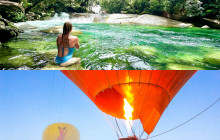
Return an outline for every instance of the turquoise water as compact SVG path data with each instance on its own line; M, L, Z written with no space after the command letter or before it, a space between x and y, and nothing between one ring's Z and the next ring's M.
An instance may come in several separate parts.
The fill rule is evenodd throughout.
M74 25L75 29L84 32L78 36L80 43L80 49L74 52L73 56L81 58L81 66L77 69L220 69L220 30L195 28L176 28L156 27L152 27L136 25L105 24L99 23L89 23L85 24L75 23ZM0 69L43 69L48 67L52 69L61 69L53 64L53 60L56 55L56 38L58 34L44 33L40 32L40 30L63 24L62 20L55 22L57 20L51 20L49 21L37 21L22 23L20 24L28 24L35 27L32 29L26 29L24 33L4 44L0 48Z

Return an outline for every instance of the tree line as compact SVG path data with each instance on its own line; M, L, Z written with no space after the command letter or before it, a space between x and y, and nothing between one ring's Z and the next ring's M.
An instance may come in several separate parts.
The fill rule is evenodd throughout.
M102 8L108 13L121 13L142 14L150 14L168 17L169 18L179 19L180 20L195 19L203 17L215 18L219 19L220 17L220 0L99 0L99 4L100 3Z
M0 10L0 14L4 17L5 16L12 21L17 22L24 20L29 20L42 19L48 18L54 15L54 13L68 12L71 13L82 13L89 12L89 7L94 4L98 4L101 5L103 11L107 13L118 13L141 14L149 14L163 16L168 18L180 20L185 21L189 21L200 19L205 17L215 19L220 19L220 0L10 0L19 3L24 7L26 16L22 14L24 13L19 13L14 11ZM33 13L32 14L27 13Z

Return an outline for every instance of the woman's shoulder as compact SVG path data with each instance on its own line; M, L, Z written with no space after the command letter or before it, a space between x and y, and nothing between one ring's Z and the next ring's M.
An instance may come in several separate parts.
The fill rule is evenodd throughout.
M62 36L62 34L59 34L57 38L61 38Z
M78 37L76 36L70 36L70 39L73 40L78 40Z
M76 36L70 36L71 39L78 39L78 37Z
M61 34L57 36L57 40L60 40L62 38L62 34Z

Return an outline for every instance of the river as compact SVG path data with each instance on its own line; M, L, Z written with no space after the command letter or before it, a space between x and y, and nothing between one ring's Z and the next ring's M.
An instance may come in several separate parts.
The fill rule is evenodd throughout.
M75 51L73 55L81 58L81 63L69 68L72 69L117 69L115 70L128 69L130 70L135 69L220 69L219 59L212 55L214 54L220 54L220 30L196 28L195 27L187 28L176 28L151 26L135 25L110 24L104 23L94 23L92 17L86 18L76 18L70 19L68 14L63 13L59 17L57 14L52 19L44 21L29 21L15 24L18 26L27 26L24 33L6 43L3 43L0 49L0 69L63 69L53 64L53 60L57 53L56 46L56 38L58 34L44 33L39 31L55 26L62 26L64 22L69 20L73 23L74 29L84 32L78 36L81 45L80 49Z

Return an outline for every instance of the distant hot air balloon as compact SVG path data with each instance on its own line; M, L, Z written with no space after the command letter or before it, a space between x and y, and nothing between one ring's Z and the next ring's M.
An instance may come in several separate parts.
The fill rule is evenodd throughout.
M66 123L56 123L49 125L44 131L42 138L42 140L80 140L80 135L78 130L77 129L77 128L70 124Z
M65 70L61 71L85 93L94 103L101 111L116 119L109 119L114 121L114 129L117 134L119 138L125 137L123 133L125 133L131 138L126 138L133 140L141 139L143 133L138 134L133 130L139 122L143 128L143 132L146 132L148 135L152 133L161 116L171 101L184 84L193 76L196 71L182 70L175 71L173 70L76 70L72 71ZM122 120L124 123L120 123L116 120ZM126 128L126 130L122 130L122 128Z

